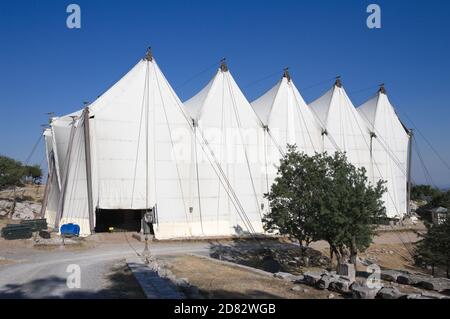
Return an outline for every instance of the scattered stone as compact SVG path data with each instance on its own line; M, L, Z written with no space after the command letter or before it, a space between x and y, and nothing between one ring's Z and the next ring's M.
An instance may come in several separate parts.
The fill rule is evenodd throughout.
M417 283L417 286L428 290L440 291L444 291L450 289L450 279L444 278L427 278Z
M293 291L303 291L303 288L302 287L298 285L294 285L291 289Z
M341 263L343 264L339 264L338 271L337 273L342 276L344 276L348 278L351 282L354 282L356 278L356 273L354 265L350 263Z
M426 276L421 275L409 274L402 274L397 277L397 283L407 285L416 285L420 282L426 280Z
M318 272L306 272L305 274L304 272L304 277L303 282L308 285L313 286L315 286L317 283L322 277L322 273Z
M333 293L331 293L328 295L328 299L332 299L336 297L335 296Z
M398 277L401 275L405 274L404 272L400 272L395 270L391 270L387 269L388 270L381 270L381 274L380 275L381 279L387 281L392 282L396 282Z
M283 272L278 272L274 274L275 279L276 278L281 279L294 282L295 281L297 280L297 276L294 275L289 273Z
M406 297L406 299L433 299L433 298L422 296L424 295L418 294L408 294Z
M370 288L364 285L355 282L351 287L352 295L354 299L374 299L377 295L377 294L381 289L383 287L375 288Z
M421 293L422 296L427 298L434 299L446 299L449 297L433 292L425 291Z
M332 281L329 286L328 289L342 294L346 294L350 292L350 287L352 283L348 280L341 277L339 277Z
M337 277L329 274L326 274L322 276L320 280L316 283L316 287L319 289L328 289L329 285L335 280L336 280Z
M35 218L35 214L39 214L41 209L41 205L31 202L17 202L15 208L12 218L14 220L30 220Z
M397 299L403 296L403 295L397 288L393 287L383 287L378 293L376 297L378 298L385 299Z

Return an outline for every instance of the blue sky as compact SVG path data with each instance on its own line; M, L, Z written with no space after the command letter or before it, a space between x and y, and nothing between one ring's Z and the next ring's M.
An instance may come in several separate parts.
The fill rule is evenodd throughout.
M227 57L231 71L249 100L255 99L276 82L283 68L289 65L293 78L307 102L319 96L332 85L332 76L341 75L345 86L355 105L359 105L375 93L377 84L385 82L392 101L403 121L412 128L412 121L441 154L445 161L450 162L450 144L448 127L450 122L449 90L450 86L450 1L376 1L339 0L293 1L282 0L236 1L143 1L57 0L35 1L0 1L0 153L22 160L26 159L41 130L40 125L47 121L46 112L53 112L60 115L79 109L83 101L91 101L127 72L144 53L146 47L151 45L160 66L182 100L186 100L204 86L214 72L214 65L223 57ZM434 182L438 185L450 185L450 172L434 154L418 133L418 144ZM66 28L66 6L75 2L81 6L82 29L76 30ZM366 6L371 3L379 4L381 8L382 28L375 30L366 27ZM413 160L413 177L416 182L427 182L416 154ZM44 155L41 145L31 160L40 164Z

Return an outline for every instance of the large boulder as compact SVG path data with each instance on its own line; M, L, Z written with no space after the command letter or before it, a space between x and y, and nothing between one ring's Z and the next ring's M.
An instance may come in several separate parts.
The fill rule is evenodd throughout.
M444 278L436 278L428 277L430 278L425 278L418 282L417 286L428 290L432 290L440 292L445 291L450 289L450 279Z
M355 282L351 287L352 295L354 299L373 299L375 298L382 287L375 288L377 287L370 288L365 285L360 284Z
M319 272L307 272L303 274L304 277L303 282L308 285L313 286L315 286L322 277L323 273Z
M397 299L402 297L403 295L397 288L393 287L384 287L378 292L376 297L382 299Z
M342 294L346 294L350 292L350 288L352 284L347 278L339 277L338 277L330 283L328 289Z
M421 275L412 274L408 274L404 273L406 274L402 274L397 277L397 283L407 285L417 285L419 282L427 280L427 276Z
M288 281L294 282L302 278L299 278L299 276L294 275L290 273L282 272L278 272L274 274L275 279L276 278L281 279Z
M35 219L35 215L39 214L41 209L41 205L31 202L17 202L15 208L12 218L14 220L26 220Z
M398 277L407 273L403 272L402 272L395 270L385 269L387 270L381 270L380 276L382 280L390 282L397 282Z
M328 289L330 284L334 281L338 279L339 279L339 277L335 275L331 274L323 274L321 278L316 284L316 288L324 290L324 289Z

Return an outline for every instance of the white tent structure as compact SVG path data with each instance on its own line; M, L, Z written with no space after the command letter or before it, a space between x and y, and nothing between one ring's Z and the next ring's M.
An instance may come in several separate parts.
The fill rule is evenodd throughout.
M265 192L269 192L277 172L277 167L283 154L286 152L287 145L296 145L299 150L309 155L313 155L317 152L321 152L323 148L321 137L321 129L314 116L293 82L287 69L285 69L281 80L271 89L262 96L251 103L252 106L261 121L264 132L264 168Z
M245 198L237 198L236 193L246 188L247 184L238 178L230 185L230 179L221 169L219 162L214 161L214 154L204 137L203 133L198 133L180 101L160 70L150 52L119 81L84 110L53 120L50 129L46 131L47 151L49 168L54 161L55 182L50 183L44 214L57 230L61 224L72 223L80 225L82 235L90 235L95 229L97 211L140 211L153 210L156 220L154 227L155 236L159 239L222 235L227 236L236 234L238 229L256 231L261 229L261 215L253 216L255 208L248 213ZM198 157L205 159L204 164L192 160ZM234 98L242 105L242 97L237 94ZM241 173L235 165L235 177ZM213 193L222 186L222 194ZM234 93L236 89L235 84L231 84ZM221 204L217 208L212 202ZM233 207L240 207L240 211L236 211Z
M233 78L224 60L213 78L202 90L183 105L166 79L149 51L127 74L90 105L72 114L52 119L50 127L44 133L49 173L42 213L57 231L62 224L73 223L80 225L82 237L94 233L100 219L115 213L140 215L151 210L155 217L153 230L158 239L197 237L228 236L263 233L262 218L269 208L263 194L268 192L276 173L276 167L288 144L294 144L305 153L345 151L350 161L359 167L366 167L370 180L375 181L381 178L387 180L389 195L384 199L389 216L402 216L406 211L406 186L407 154L409 138L383 91L356 110L339 81L326 94L309 105L305 103L286 70L281 80L269 91L250 105Z
M204 165L205 161L198 156L196 161L201 163L201 174L210 177L199 182L199 189L205 193L200 193L200 200L203 211L217 211L216 219L224 224L222 226L218 225L216 232L222 233L221 227L230 228L230 226L238 233L253 232L262 233L262 215L263 193L261 187L261 166L259 160L258 147L261 130L258 119L248 102L231 75L226 64L223 60L221 66L211 81L196 95L184 103L193 121L197 138L210 147L212 156L225 182L221 181Z
M370 139L365 130L365 123L358 113L348 96L339 78L337 79L333 87L322 96L311 103L309 105L316 117L322 129L322 133L323 151L333 155L337 151L345 152L349 161L358 167L365 167L369 176L373 173L370 170L371 167L369 150L370 146Z
M385 180L387 190L383 199L388 217L400 217L407 212L407 190L409 166L408 159L409 141L410 139L409 132L401 122L389 100L384 87L381 87L378 93L372 98L357 109L359 113L366 123L367 134L370 136L370 156L373 173L371 177L374 183L380 180Z

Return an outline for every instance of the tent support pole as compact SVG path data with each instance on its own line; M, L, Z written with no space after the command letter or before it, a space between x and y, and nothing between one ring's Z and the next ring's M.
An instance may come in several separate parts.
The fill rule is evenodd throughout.
M59 230L60 223L63 213L65 196L68 178L68 174L69 170L71 153L72 153L73 144L76 128L75 126L76 118L74 115L71 125L72 125L68 144L68 148L64 166L65 169L62 184L60 197L59 199L57 212L55 220L55 228L58 232Z
M51 190L51 184L53 180L54 172L54 165L52 159L53 158L50 158L49 167L49 171L45 188L44 196L40 213L41 218L45 218L45 213L47 208L48 202L49 194Z
M89 108L85 106L84 113L84 133L85 155L86 167L87 187L88 203L89 221L90 229L91 233L94 233L95 229L94 215L93 202L92 182L91 155L90 134L89 113Z
M411 128L409 131L408 151L407 170L408 177L407 184L407 213L409 217L411 214L411 202L410 204L411 198L411 172L412 166L411 168L412 158L412 147L413 131Z

